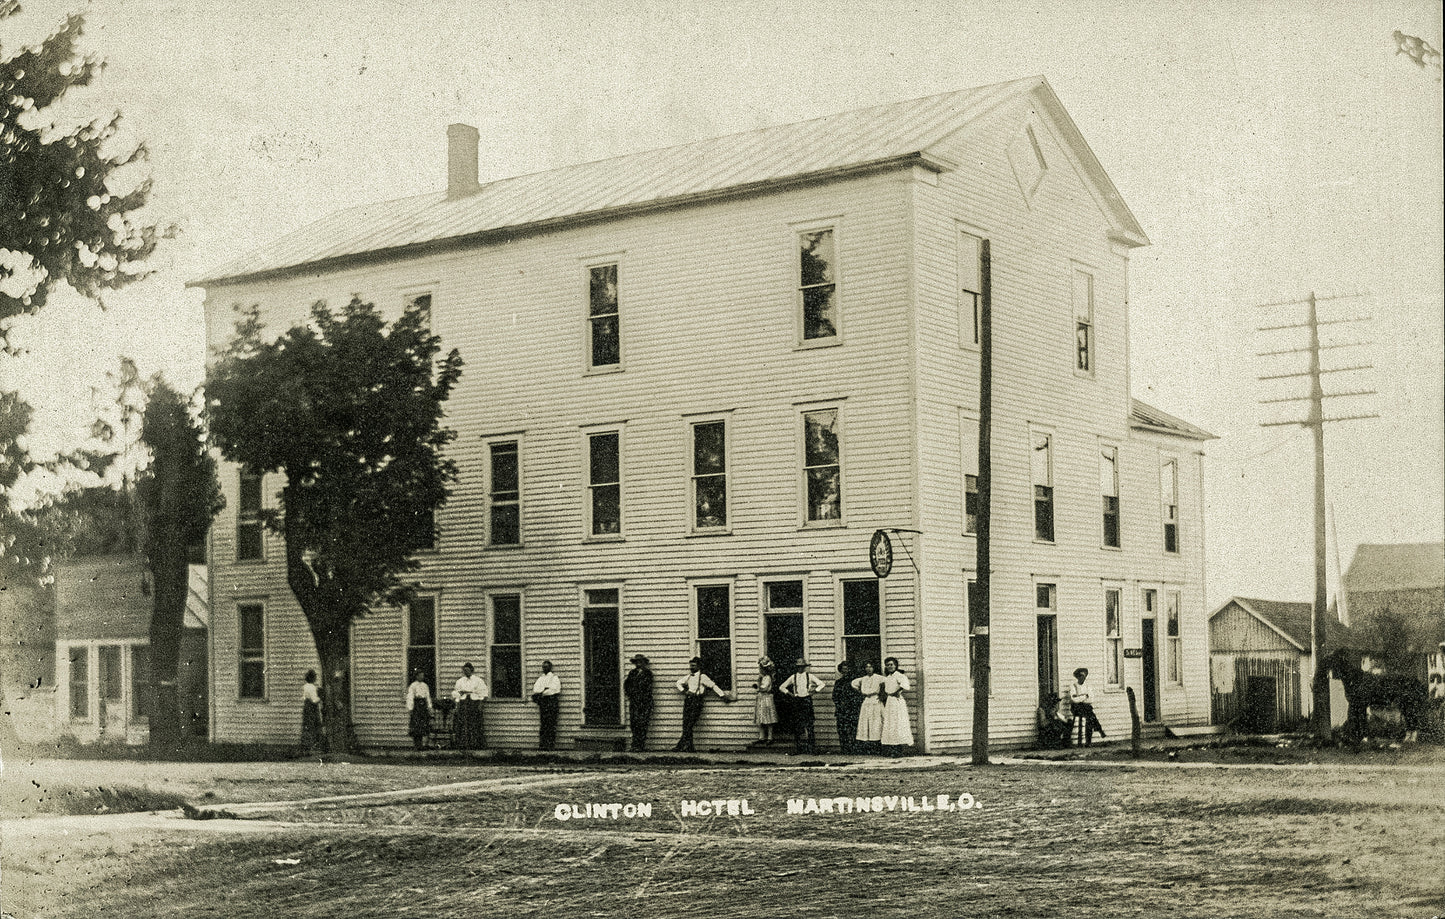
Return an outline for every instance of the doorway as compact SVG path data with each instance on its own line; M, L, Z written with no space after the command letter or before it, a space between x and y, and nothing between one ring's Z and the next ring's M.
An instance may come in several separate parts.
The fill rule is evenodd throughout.
M1144 722L1157 722L1159 718L1156 641L1155 636L1155 619L1145 617L1141 622L1141 638Z
M586 590L583 616L583 664L584 726L613 726L621 725L621 678L619 626L619 590L615 589Z
M1059 680L1057 627L1057 615L1037 615L1037 640L1038 682L1040 699L1047 698L1058 700L1060 691Z

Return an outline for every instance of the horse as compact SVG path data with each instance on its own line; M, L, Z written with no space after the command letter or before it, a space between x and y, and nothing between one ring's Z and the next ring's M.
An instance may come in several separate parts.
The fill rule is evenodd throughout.
M1341 648L1325 658L1323 665L1342 681L1348 704L1348 714L1345 727L1345 737L1356 743L1363 739L1369 706L1398 708L1404 721L1407 741L1414 741L1424 726L1429 697L1427 688L1417 680L1406 676L1366 673L1353 663Z

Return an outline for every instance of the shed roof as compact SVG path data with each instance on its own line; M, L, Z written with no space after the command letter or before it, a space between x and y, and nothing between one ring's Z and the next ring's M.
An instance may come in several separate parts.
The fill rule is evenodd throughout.
M337 267L375 257L396 256L482 241L489 237L714 198L911 162L941 171L955 167L932 150L945 139L1004 104L1031 94L1052 117L1091 181L1118 239L1132 245L1147 245L1148 239L1045 79L1039 76L863 109L495 181L464 197L448 200L445 190L342 210L203 275L192 286L214 286L298 270Z
M1253 598L1233 597L1211 615L1211 619L1223 612L1232 604L1236 604L1276 631L1302 652L1309 652L1311 647L1313 604L1308 602L1277 601ZM1326 618L1326 647L1350 646L1353 636L1349 629L1331 615Z
M1216 436L1205 430L1139 400L1131 399L1130 425L1136 429L1176 436L1199 441L1217 439Z
M1406 544L1361 544L1357 549L1344 578L1346 589L1352 592L1371 591L1387 591L1445 587L1445 542Z

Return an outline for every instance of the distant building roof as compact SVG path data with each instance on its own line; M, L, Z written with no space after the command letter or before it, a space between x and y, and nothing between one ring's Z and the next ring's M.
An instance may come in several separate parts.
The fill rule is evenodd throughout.
M1177 436L1200 441L1218 439L1213 434L1135 398L1131 400L1130 425L1136 429Z
M1313 604L1306 602L1278 601L1239 597L1233 597L1211 615L1211 619L1227 609L1231 603L1236 604L1275 630L1303 652L1309 652L1312 645L1312 626ZM1326 616L1326 646L1332 648L1352 645L1354 636L1350 630L1331 615Z
M1144 232L1043 76L1033 77L714 138L674 147L625 155L484 184L473 194L449 199L445 191L356 207L333 214L206 274L191 285L204 286L255 279L296 270L338 267L373 258L431 251L582 220L609 217L913 162L940 171L956 167L933 151L942 141L1006 103L1032 93L1062 131L1063 138L1080 161L1119 239L1134 246L1148 244Z
M1387 591L1445 587L1445 542L1407 544L1360 544L1344 577L1345 588L1351 592Z

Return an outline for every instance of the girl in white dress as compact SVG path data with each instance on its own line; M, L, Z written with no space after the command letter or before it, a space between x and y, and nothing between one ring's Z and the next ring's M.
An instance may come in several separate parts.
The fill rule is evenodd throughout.
M755 720L760 732L760 744L773 744L773 729L778 720L774 692L774 663L765 656L759 659L759 676L752 686L757 692L755 703Z
M885 679L878 674L874 662L870 660L864 663L865 671L864 675L852 681L852 686L864 696L860 707L856 737L863 751L877 753L884 729L884 704L880 696L880 691Z
M907 705L903 693L912 689L909 681L899 667L897 658L891 657L885 659L885 671L882 690L886 700L884 708L881 742L891 756L902 756L903 748L912 746L914 742L910 724Z

